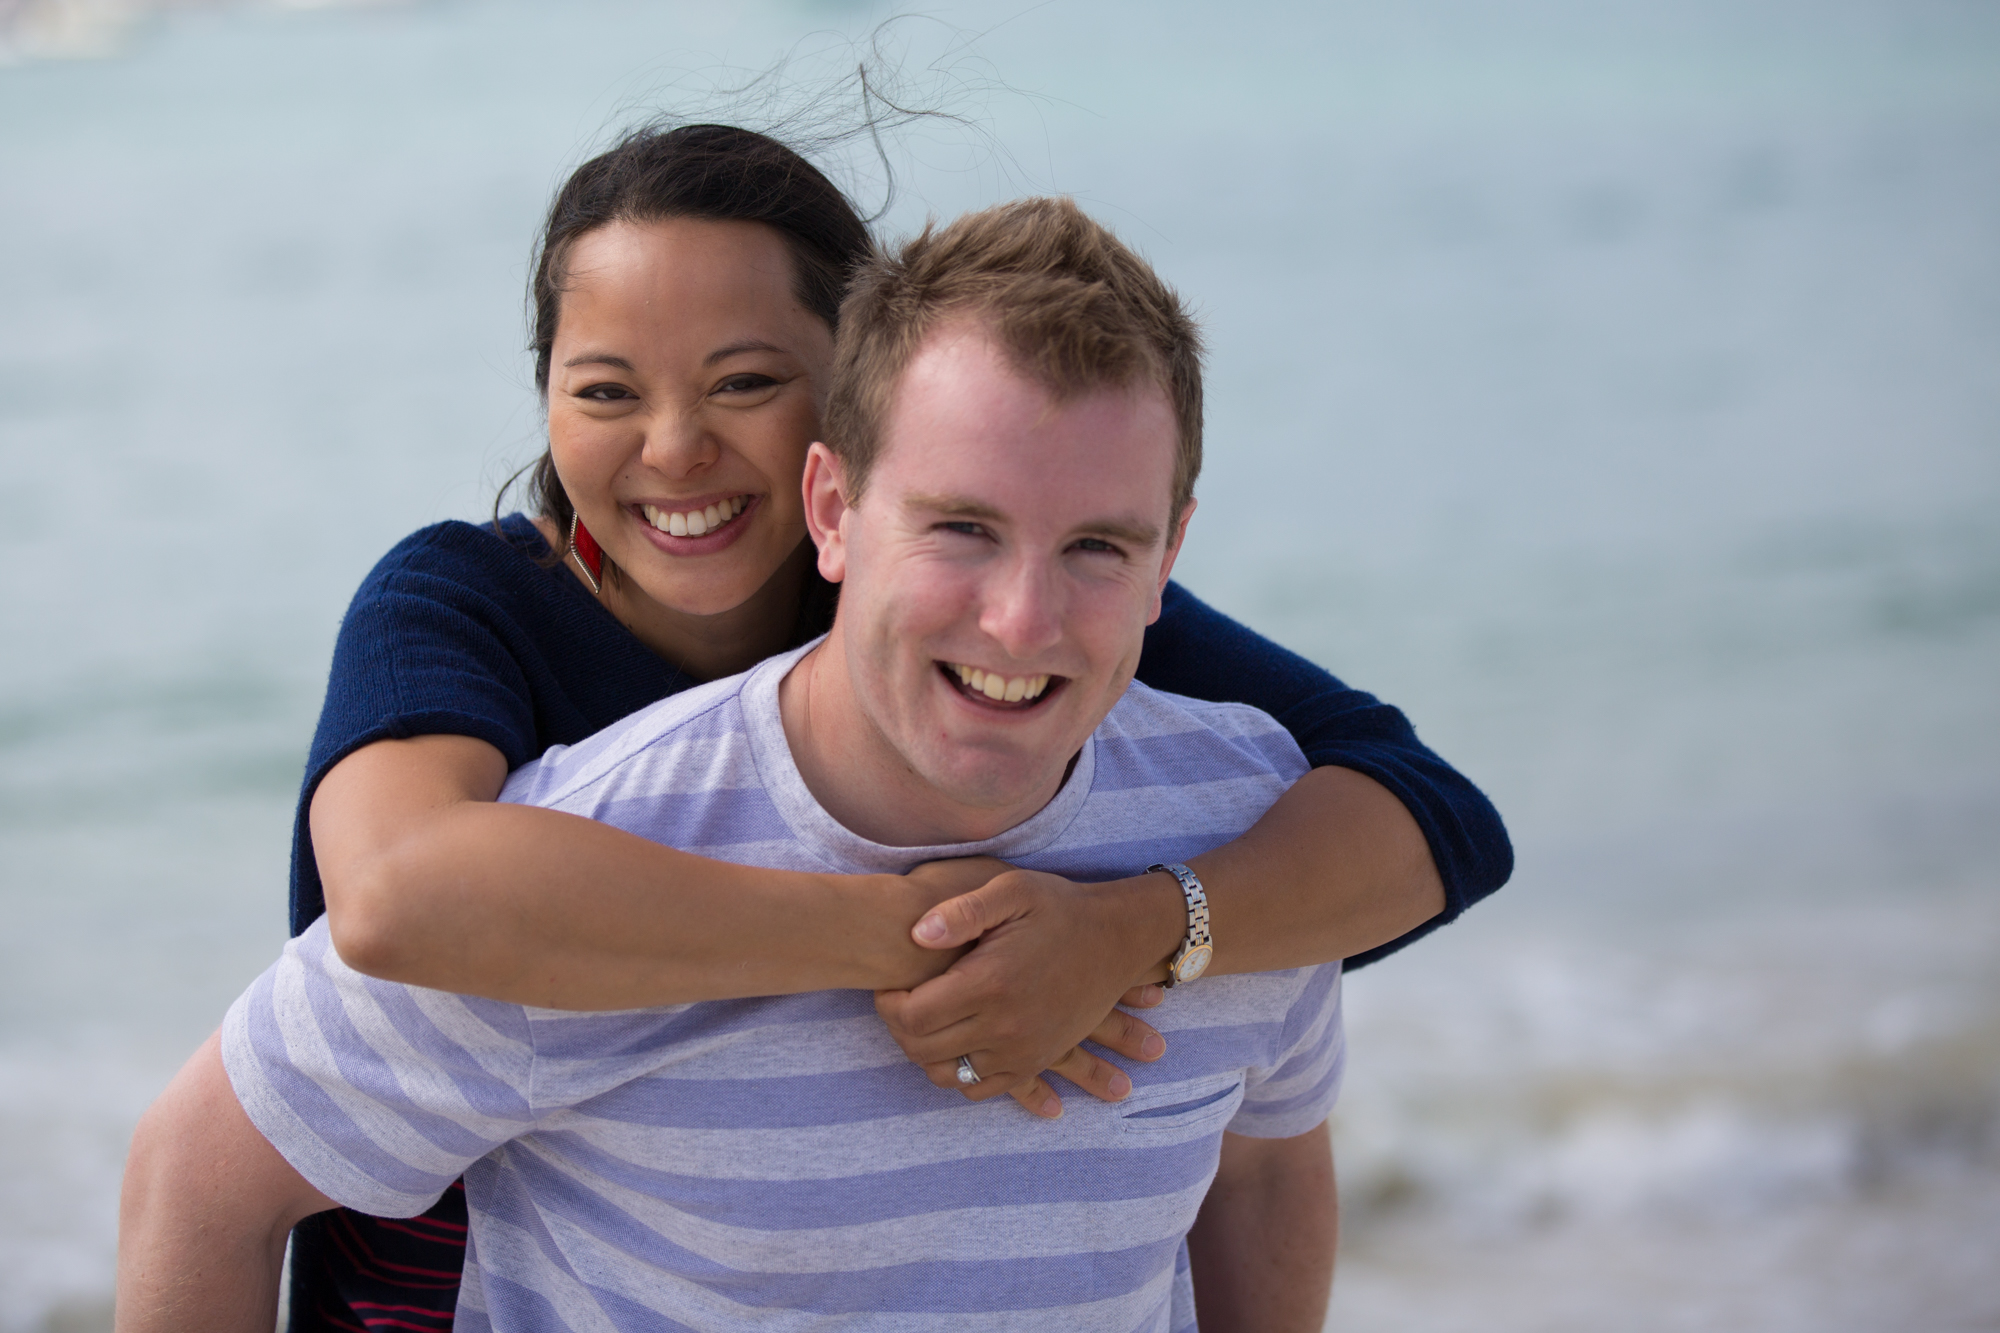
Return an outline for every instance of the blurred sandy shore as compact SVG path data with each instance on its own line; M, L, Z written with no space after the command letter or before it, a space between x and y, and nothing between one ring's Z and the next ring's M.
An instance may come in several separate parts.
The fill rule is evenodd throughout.
M1894 1329L1939 1333L1989 1333L2000 1326L2000 1284L1993 1280L1990 1259L1964 1238L2000 1235L2000 1172L1990 1169L1909 1180L1833 1207L1691 1222L1638 1218L1612 1223L1575 1221L1485 1233L1420 1218L1360 1220L1346 1229L1329 1328L1344 1333L1489 1333L1503 1329L1555 1333L1677 1333L1682 1330L1727 1330L1733 1333L1850 1333Z

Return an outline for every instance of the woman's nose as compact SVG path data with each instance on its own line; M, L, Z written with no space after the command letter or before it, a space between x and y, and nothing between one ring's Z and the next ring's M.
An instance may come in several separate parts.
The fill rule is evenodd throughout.
M696 413L671 413L658 416L648 430L640 459L644 464L670 477L679 478L693 475L712 465L720 455L720 445Z

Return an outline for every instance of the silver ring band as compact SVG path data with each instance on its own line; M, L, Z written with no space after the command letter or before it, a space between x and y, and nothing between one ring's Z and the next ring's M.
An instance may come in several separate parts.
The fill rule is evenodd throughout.
M958 1062L957 1079L961 1086L967 1087L980 1083L982 1079L973 1068L969 1055L962 1055Z

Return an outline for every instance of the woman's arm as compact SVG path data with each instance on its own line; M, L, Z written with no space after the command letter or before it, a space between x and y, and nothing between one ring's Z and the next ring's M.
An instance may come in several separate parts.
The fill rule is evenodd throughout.
M334 944L350 967L387 979L548 1008L615 1009L836 988L909 989L945 970L957 946L1014 918L1064 880L1017 870L993 879L991 862L940 862L919 878L778 871L711 861L572 814L494 801L507 773L498 750L468 737L432 736L367 745L332 768L313 797L311 818ZM1373 948L1438 912L1443 894L1420 833L1400 803L1367 778L1339 768L1308 773L1242 838L1190 861L1209 892L1218 974L1302 966ZM1062 971L1074 956L1129 959L1131 967L1091 965L1114 995L1143 980L1159 981L1186 924L1179 890L1157 874L1087 888L1097 937L1045 941ZM967 886L985 886L940 908L951 943L921 948L908 925ZM1006 941L983 941L993 962Z
M914 945L907 927L935 898L984 882L992 868L941 863L926 881L891 875L839 875L746 868L685 853L590 819L536 807L495 803L508 769L497 748L467 736L437 735L375 742L340 760L322 780L311 802L311 829L335 947L350 966L381 978L539 1007L604 1010L829 989L912 985L942 970L951 956Z
M1387 955L1453 919L1506 882L1513 867L1512 847L1498 812L1479 789L1421 741L1403 712L1367 693L1352 689L1322 668L1209 607L1178 584L1167 585L1160 618L1148 629L1137 679L1155 688L1210 701L1244 703L1266 712L1288 730L1315 769L1338 768L1366 778L1403 808L1412 823L1368 816L1354 804L1376 804L1363 797L1333 803L1341 812L1362 816L1360 833L1384 833L1396 841L1386 849L1335 844L1302 847L1310 853L1373 858L1385 850L1392 860L1404 859L1406 835L1413 827L1427 847L1433 876L1445 896L1430 913L1410 917L1410 909L1431 901L1431 877L1373 876L1375 891L1389 896L1372 904L1347 897L1344 910L1359 912L1358 926L1382 913L1409 921L1403 933L1339 955L1351 970Z

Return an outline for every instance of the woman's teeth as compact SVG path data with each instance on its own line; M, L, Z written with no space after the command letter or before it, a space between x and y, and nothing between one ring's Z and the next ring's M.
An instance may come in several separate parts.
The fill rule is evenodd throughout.
M716 504L711 504L702 509L669 513L651 505L642 505L642 511L647 521L657 529L675 536L699 536L718 528L743 511L747 504L748 496L737 496Z
M951 664L950 668L958 677L968 690L983 694L990 699L999 702L1018 702L1038 698L1047 688L1052 677L1048 675L1017 677L1006 677L977 668L959 664Z

